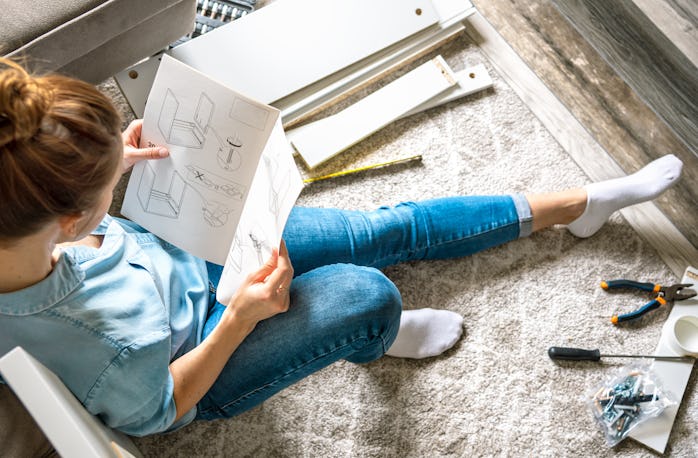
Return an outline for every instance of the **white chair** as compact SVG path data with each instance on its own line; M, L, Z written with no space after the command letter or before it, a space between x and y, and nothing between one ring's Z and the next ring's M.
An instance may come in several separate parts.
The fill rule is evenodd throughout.
M128 436L107 427L96 417L88 413L57 376L22 348L16 347L0 359L0 374L22 403L52 444L58 454L65 458L78 457L130 458L143 457Z

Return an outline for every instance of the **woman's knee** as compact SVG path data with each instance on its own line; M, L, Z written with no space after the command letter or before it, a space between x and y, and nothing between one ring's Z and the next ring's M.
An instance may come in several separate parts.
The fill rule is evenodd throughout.
M367 332L366 339L358 340L354 346L355 352L346 358L349 362L360 363L368 363L381 357L392 345L398 333L402 308L402 302L400 294L396 286L381 272L375 268L362 267L347 279L352 282L355 296L361 299L354 306L354 315L352 319L355 329L363 329Z
M398 326L402 307L402 301L397 287L381 272L375 268L344 264L335 264L315 269L295 279L292 285L292 302L297 300L299 304L308 301L320 301L329 314L339 316L346 326L365 328L365 324L384 335L386 329Z
M379 269L368 267L351 266L350 272L346 273L345 280L347 292L357 299L355 303L356 314L365 313L372 318L381 317L390 322L398 321L402 310L402 300L399 291L392 281L385 276Z
M375 268L348 264L337 264L333 277L339 287L337 293L341 295L344 300L351 301L356 305L355 311L359 312L361 308L372 314L380 314L388 316L399 315L402 307L402 301L399 291L392 281L385 276L381 271Z

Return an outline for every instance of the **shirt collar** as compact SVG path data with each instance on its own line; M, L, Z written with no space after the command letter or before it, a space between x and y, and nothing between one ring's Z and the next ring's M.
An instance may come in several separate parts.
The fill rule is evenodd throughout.
M102 220L98 226L93 230L91 234L94 235L105 235L113 219L109 214L105 214L104 218Z
M0 313L15 316L20 316L38 313L54 305L66 297L79 286L85 277L85 273L74 259L68 254L63 251L50 274L38 283L18 291L0 294Z

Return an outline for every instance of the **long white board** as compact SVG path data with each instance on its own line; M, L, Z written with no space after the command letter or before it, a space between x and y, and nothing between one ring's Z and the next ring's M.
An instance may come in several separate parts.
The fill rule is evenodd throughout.
M457 36L464 30L462 21L476 10L469 0L422 0L419 4L413 0L378 0L374 2L346 0L277 0L251 14L196 38L167 52L178 59L228 85L234 84L237 78L250 78L255 88L251 94L238 86L231 87L281 110L284 127L296 124L371 82L376 81ZM162 55L156 55L116 74L115 79L136 115L142 117L147 97ZM356 46L357 35L363 44L363 51ZM314 39L301 42L299 33ZM403 15L410 19L402 22Z
M414 69L351 106L338 113L287 133L288 138L310 168L315 166L344 150L418 106L457 84L457 78L442 57L438 56Z
M437 23L440 17L431 3L420 0L279 0L255 12L176 47L171 52L172 56L244 94L265 103L271 103L409 36Z

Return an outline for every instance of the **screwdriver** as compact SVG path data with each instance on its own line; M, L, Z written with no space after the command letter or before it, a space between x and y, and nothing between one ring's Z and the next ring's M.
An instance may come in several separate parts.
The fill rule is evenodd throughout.
M666 356L644 355L630 355L608 354L601 354L599 349L592 349L594 350L568 347L550 347L548 350L548 355L551 359L556 360L583 361L599 361L602 357L623 358L649 358L657 360L668 361L693 362L696 358L685 356Z

